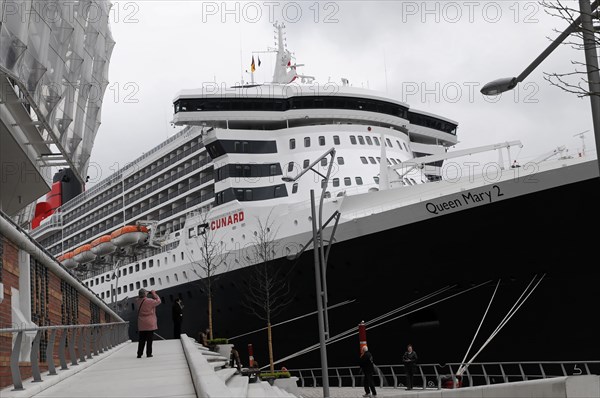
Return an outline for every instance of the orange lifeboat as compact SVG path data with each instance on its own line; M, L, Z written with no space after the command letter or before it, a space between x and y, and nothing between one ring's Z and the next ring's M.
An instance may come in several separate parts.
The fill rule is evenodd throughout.
M74 259L74 252L68 252L61 256L57 259L64 267L68 269L72 269L76 267L77 263Z
M90 244L86 244L81 246L74 250L73 254L74 254L73 258L77 263L84 264L93 261L96 257L96 255L91 251L91 247L92 248Z
M129 225L130 226L125 226L115 231L110 235L111 241L115 246L120 247L124 247L147 242L149 235L148 230L145 226L141 226Z
M105 235L92 241L91 246L91 251L97 256L102 256L107 255L112 253L116 250L116 246L111 242L111 235Z

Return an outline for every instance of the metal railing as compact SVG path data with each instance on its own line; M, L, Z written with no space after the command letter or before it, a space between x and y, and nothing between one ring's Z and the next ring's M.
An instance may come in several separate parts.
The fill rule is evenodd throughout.
M420 388L469 387L567 376L588 375L600 375L600 359L591 361L556 361L534 362L498 362L472 363L466 370L462 376L455 376L461 363L437 364L423 364L416 367L414 374L414 388ZM362 374L359 367L329 367L329 384L333 387L356 387L362 385ZM406 376L404 364L397 365L377 365L375 376L379 376L379 387L403 387ZM305 369L291 369L290 373L298 377L301 387L322 387L321 368L307 368Z
M55 341L59 333L58 356L60 364L60 370L68 370L66 355L67 350L72 367L78 365L78 361L83 362L108 350L128 340L128 322L115 322L107 323L80 325L46 326L27 328L8 328L0 329L0 334L11 333L16 333L10 357L10 364L11 374L14 390L24 390L19 364L23 337L26 332L36 332L31 346L30 357L30 364L34 383L42 381L40 369L40 344L43 334L46 342L45 356L48 369L48 375L57 375L54 359Z

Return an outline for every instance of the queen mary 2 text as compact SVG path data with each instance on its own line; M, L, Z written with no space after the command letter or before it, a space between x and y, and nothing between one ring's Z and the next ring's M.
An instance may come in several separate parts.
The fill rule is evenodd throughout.
M244 211L240 211L231 214L225 215L214 220L210 221L210 230L216 230L234 224L244 221Z

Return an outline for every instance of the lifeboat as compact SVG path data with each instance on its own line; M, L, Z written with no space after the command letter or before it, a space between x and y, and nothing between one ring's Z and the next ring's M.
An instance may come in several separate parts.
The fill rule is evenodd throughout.
M68 269L72 269L76 267L77 263L74 259L74 252L68 252L61 256L57 259L64 267Z
M92 248L90 244L86 244L86 245L81 246L74 250L73 254L74 254L73 258L77 263L84 264L93 261L96 257L96 255L91 251L91 247Z
M117 248L114 243L111 242L111 235L105 235L91 242L91 251L97 256L104 256L113 253Z
M145 226L125 226L115 231L110 235L112 243L116 246L120 248L137 244L144 243L148 240L149 235L148 230Z

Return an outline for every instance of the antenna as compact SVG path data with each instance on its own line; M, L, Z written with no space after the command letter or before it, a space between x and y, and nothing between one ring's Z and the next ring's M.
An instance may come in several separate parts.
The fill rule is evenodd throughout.
M585 155L585 148L586 150L585 143L585 134L589 132L589 130L587 130L580 133L573 135L573 137L577 137L578 136L581 138L582 142L582 150L580 154L580 157L584 157Z

